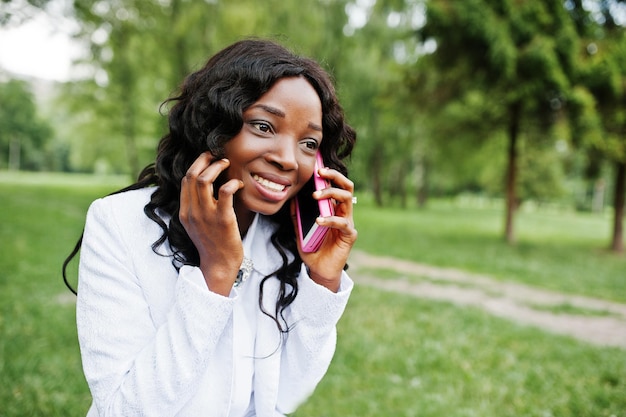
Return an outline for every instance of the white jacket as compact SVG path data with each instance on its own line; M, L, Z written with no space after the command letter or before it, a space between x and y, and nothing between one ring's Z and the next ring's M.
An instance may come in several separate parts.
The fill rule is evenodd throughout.
M151 246L161 235L161 229L143 213L154 187L120 194L95 201L88 211L80 258L77 309L77 325L84 372L94 400L87 416L205 416L234 417L229 412L233 396L234 348L241 337L234 331L233 312L240 299L236 288L228 298L218 295L197 283L204 282L199 268L184 266L178 273L171 263L171 257L154 254ZM278 416L291 412L310 395L327 370L335 350L336 336L335 326L343 312L353 285L349 277L344 274L340 291L336 294L312 282L303 266L300 274L298 296L284 314L292 328L282 340L275 322L261 312L256 299L256 341L254 347L254 366L253 405L247 414L263 417ZM255 271L245 285L258 282L261 277L275 270L282 260L269 240L275 226L260 215L251 247ZM263 300L266 311L273 313L278 289L277 280L273 277L265 283ZM165 253L167 245L162 245L157 251Z

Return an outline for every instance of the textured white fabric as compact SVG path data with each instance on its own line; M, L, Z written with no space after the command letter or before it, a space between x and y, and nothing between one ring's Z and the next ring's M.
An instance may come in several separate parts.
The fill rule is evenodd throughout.
M261 278L275 270L282 260L269 241L274 226L264 216L259 216L257 228L251 247L255 271L244 285L255 284L256 291L234 289L228 298L209 292L198 268L185 266L177 273L169 257L155 254L150 246L161 236L161 229L142 212L154 188L119 194L95 201L89 209L80 259L77 310L77 324L84 372L94 400L87 416L202 416L237 417L231 414L236 354L241 336L235 331L236 305L258 294L258 284ZM334 353L336 338L335 326L343 312L353 285L349 277L344 274L340 291L336 294L314 283L307 275L304 266L300 272L298 297L284 314L292 327L286 338L281 337L274 322L261 312L255 298L252 322L256 328L254 351L253 403L247 414L263 417L280 416L291 412L310 395L327 370ZM273 312L278 290L278 280L270 278L265 284L263 301L266 311ZM167 256L165 245L157 250ZM247 303L242 312L249 311Z
M253 270L248 279L237 287L238 299L234 307L233 318L234 328L233 333L238 336L234 347L234 366L233 397L230 414L234 416L244 416L252 400L254 370L255 345L257 322L256 312L258 305L259 286L263 277L257 272ZM257 213L243 241L244 255L252 260L252 244L258 228L259 215Z

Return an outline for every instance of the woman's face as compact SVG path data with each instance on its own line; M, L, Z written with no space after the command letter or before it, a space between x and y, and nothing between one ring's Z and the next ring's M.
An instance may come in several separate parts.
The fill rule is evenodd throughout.
M289 77L280 80L266 93L243 112L243 127L237 135L225 144L225 155L230 161L228 172L228 179L240 179L244 185L235 196L235 210L241 222L242 217L255 212L270 215L275 213L300 190L313 174L316 153L322 141L322 108L320 99L315 90L307 80L301 77Z

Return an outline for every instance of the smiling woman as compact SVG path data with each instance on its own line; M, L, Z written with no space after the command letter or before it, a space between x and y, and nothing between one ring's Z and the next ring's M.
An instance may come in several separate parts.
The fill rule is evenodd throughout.
M357 236L352 214L353 188L343 161L351 152L357 136L346 122L328 75L315 61L295 55L271 41L246 40L231 45L212 57L203 68L185 78L179 94L169 100L169 130L160 142L156 162L145 169L136 184L91 204L87 217L80 255L77 312L78 333L85 375L94 399L88 415L275 416L293 412L311 393L326 372L335 351L336 325L343 312L354 284L343 269ZM313 198L335 201L334 215L316 220L330 230L317 252L303 253L296 231L294 198L312 176L318 152L328 166L317 173L333 185L313 194Z
M294 197L297 191L312 177L316 153L322 141L322 112L320 99L310 83L301 77L289 77L280 80L252 106L243 112L244 126L235 137L225 144L225 152L230 160L229 176L241 179L243 188L235 197L235 205L240 231L245 234L256 213L271 215L276 213L286 201Z

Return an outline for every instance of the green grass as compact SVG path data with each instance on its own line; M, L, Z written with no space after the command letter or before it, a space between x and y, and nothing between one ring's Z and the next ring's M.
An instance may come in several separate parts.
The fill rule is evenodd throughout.
M534 310L550 312L557 315L563 314L570 315L576 315L590 317L620 317L620 315L609 310L585 308L573 305L568 302L552 305L545 305L533 303L525 303Z
M338 350L330 370L310 400L296 413L296 417L397 416L554 416L565 417L626 416L626 355L624 350L598 347L493 317L480 310L393 294L357 286L340 326ZM61 264L79 236L89 202L125 184L120 179L58 176L52 179L34 175L7 176L0 173L0 242L0 417L35 416L85 416L91 398L82 374L76 337L73 296L64 287L60 273ZM512 249L500 241L501 216L497 209L462 208L440 203L425 211L378 210L360 201L356 213L360 249L439 265L465 268L497 277L565 291L624 301L625 259L604 252L607 239L608 219L600 216L535 212L522 214L518 220L519 244Z
M626 416L626 356L621 349L600 348L493 317L478 309L457 307L447 303L438 303L380 291L367 287L357 287L339 327L338 349L331 368L311 399L295 413L297 417L310 416L326 417L401 416L438 417L442 416L510 417L525 416L534 417L553 416L567 417Z
M70 177L66 177L69 186L50 178L25 175L15 176L10 180L4 174L0 178L0 199L2 203L0 210L0 240L2 247L0 254L0 374L0 416L84 416L90 403L90 396L82 375L75 329L75 312L74 297L66 290L61 277L61 263L73 247L81 232L87 207L91 200L115 189L118 185L108 179L104 182Z

